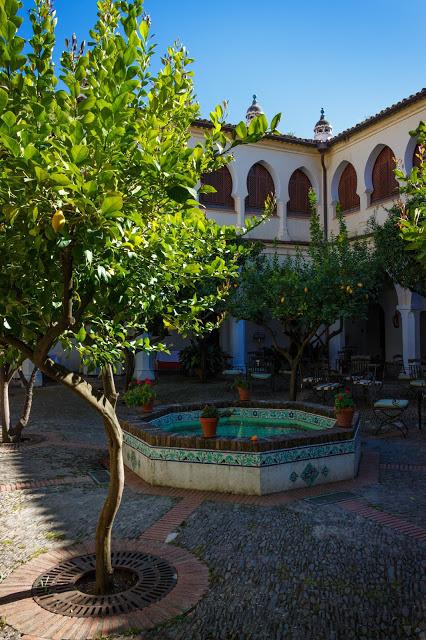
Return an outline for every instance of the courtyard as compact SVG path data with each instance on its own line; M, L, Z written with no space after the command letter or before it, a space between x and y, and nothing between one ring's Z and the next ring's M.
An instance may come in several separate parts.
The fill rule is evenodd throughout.
M368 409L362 410L363 456L358 480L269 496L235 496L151 487L128 471L122 504L114 527L113 539L138 540L141 548L160 543L172 549L187 551L208 568L208 585L199 601L186 612L144 630L124 625L109 637L116 638L228 640L293 639L426 639L426 445L424 433L417 430L415 405L413 401L408 420L411 429L406 439L392 430L379 437L373 437L374 419ZM0 567L2 581L21 565L93 538L97 516L108 487L101 481L106 449L102 422L68 391L53 384L36 390L29 440L18 448L1 449ZM233 393L226 382L203 384L176 377L165 377L158 385L158 403L185 402L190 394L195 401L232 398ZM43 626L43 617L30 622L35 632L21 633L8 624L7 616L1 620L0 639L5 640L45 638L86 638L79 617L64 635ZM119 416L132 421L132 410L120 405ZM337 492L347 492L342 501L332 501ZM21 389L13 389L13 400L19 399ZM101 633L89 637L107 637Z

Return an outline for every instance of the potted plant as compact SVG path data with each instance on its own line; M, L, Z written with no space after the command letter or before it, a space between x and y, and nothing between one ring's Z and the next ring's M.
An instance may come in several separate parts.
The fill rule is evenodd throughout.
M250 398L249 379L242 376L237 376L234 381L234 387L238 392L240 401L248 401Z
M206 405L202 411L200 418L200 422L204 437L215 437L216 433L217 426L220 415L218 410L216 406L210 405Z
M153 408L154 402L156 397L156 393L151 380L147 378L143 381L136 380L134 385L124 394L124 401L127 406L134 406L138 407L142 406L144 412L151 412Z
M336 426L343 427L351 427L354 413L354 402L349 388L346 388L335 395L334 401L336 420Z

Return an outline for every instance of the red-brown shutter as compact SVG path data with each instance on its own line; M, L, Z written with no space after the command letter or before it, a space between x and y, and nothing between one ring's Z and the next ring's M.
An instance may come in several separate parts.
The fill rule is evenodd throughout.
M338 197L343 213L352 210L359 209L360 205L360 199L356 192L357 186L357 179L356 172L352 164L348 163L341 175L338 188Z
M399 185L394 175L395 161L394 155L391 149L387 146L382 149L377 158L374 165L372 175L373 191L371 195L371 203L396 195L399 191Z
M203 174L201 178L201 183L211 185L216 189L216 193L212 193L200 194L200 202L207 207L216 208L224 208L234 210L234 202L232 196L232 177L227 167L223 167L215 172L207 174Z
M308 216L310 215L309 201L308 197L309 191L312 187L310 180L302 170L298 169L293 172L293 173L289 181L289 200L287 206L288 214Z
M414 151L413 155L412 164L413 167L417 167L420 168L421 161L420 156L421 158L420 145L421 144L417 144Z
M264 209L265 201L268 195L275 195L275 190L273 180L267 169L259 163L252 166L248 174L247 181L247 186L248 194L246 198L245 205L247 211L260 211Z

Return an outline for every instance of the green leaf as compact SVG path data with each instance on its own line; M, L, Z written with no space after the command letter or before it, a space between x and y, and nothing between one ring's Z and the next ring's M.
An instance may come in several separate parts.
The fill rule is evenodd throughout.
M101 206L101 211L104 215L108 215L121 210L123 206L123 200L121 195L110 196L105 198Z
M177 185L167 189L167 193L172 200L181 204L185 202L190 198L197 198L197 193L193 188L186 186L181 185Z
M139 29L142 36L145 41L147 37L149 32L149 25L147 21L145 20L143 20L140 25Z
M49 178L49 175L47 171L38 165L34 167L34 172L35 170L36 177L39 182L43 182Z
M82 326L76 335L76 339L80 342L84 342L87 334L85 329L84 326Z
M50 175L49 173L51 180L52 180L57 184L65 186L70 184L70 180L69 179L66 175L58 173L51 173Z
M235 128L235 133L237 137L242 139L246 138L247 134L247 128L246 124L242 121L238 123L238 124Z
M20 146L16 140L2 132L0 132L0 139L3 144L13 155L13 156L18 157L20 154Z
M261 114L255 117L251 122L248 129L248 134L250 135L254 134L261 135L265 133L268 127L268 123L265 114Z
M71 150L71 155L74 163L78 165L79 164L83 162L87 158L89 154L89 150L87 146L82 144L78 144L78 145L73 146Z
M275 131L276 130L281 119L281 113L278 113L273 117L270 125L270 129L273 131Z
M16 121L16 116L10 111L8 111L2 115L1 118L9 128L11 128L15 125Z
M3 110L6 106L8 102L8 96L7 92L0 88L0 110Z

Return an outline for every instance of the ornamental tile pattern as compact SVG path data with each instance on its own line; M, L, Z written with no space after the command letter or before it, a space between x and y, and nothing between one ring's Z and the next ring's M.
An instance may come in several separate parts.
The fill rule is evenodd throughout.
M308 463L304 469L301 475L301 477L304 481L308 487L312 486L317 478L319 474L319 471L310 463Z
M357 430L353 439L325 444L311 445L273 451L251 452L244 452L201 449L192 449L169 447L156 447L150 445L126 431L123 434L125 444L152 460L210 464L249 467L264 467L305 460L311 460L331 456L354 453L356 442L359 438L359 430ZM133 468L129 458L129 467ZM133 459L133 465L137 461Z
M251 419L270 420L272 425L275 423L290 422L294 422L296 426L304 423L308 428L315 430L320 430L334 427L335 419L328 417L307 412L296 409L281 409L241 407L228 407L221 410L232 409L232 413L234 417L241 417L241 419ZM151 420L150 424L160 427L170 427L171 425L198 419L201 413L201 409L191 411L173 412Z

